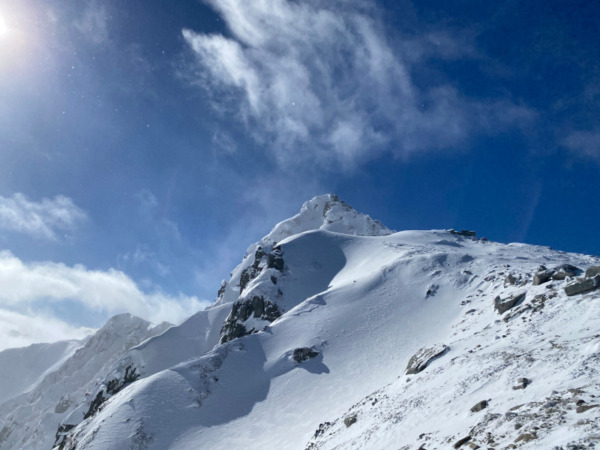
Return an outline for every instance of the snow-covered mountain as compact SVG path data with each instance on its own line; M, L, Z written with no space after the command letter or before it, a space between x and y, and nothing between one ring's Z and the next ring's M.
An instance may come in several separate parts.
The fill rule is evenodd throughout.
M142 324L136 339L124 340L126 331L95 344L102 330L74 352L54 349L60 362L37 369L38 384L0 405L0 448L50 448L52 441L60 449L192 449L271 448L276 449L387 448L420 449L471 448L587 448L600 440L600 258L520 244L501 244L475 238L474 233L449 230L392 232L380 223L358 213L331 194L309 200L298 215L279 224L259 242L250 246L244 259L219 290L215 304L161 333ZM114 326L103 327L129 331L133 324Z
M90 395L98 389L99 381L105 378L107 370L121 358L127 350L147 339L164 331L172 324L165 323L155 326L146 321L128 314L121 314L112 318L92 336L82 341L69 341L52 344L34 345L24 348L6 350L0 353L0 369L3 399L8 399L0 403L0 449L52 449L59 424L71 415L78 417L77 423L81 420L90 400Z

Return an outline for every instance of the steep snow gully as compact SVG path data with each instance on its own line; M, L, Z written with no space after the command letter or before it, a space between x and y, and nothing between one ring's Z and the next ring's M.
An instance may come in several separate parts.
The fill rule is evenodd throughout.
M154 326L128 315L115 318L88 341L47 347L54 356L16 388L22 392L0 404L0 449L26 448L91 449L229 449L234 448L305 449L366 448L377 449L516 448L589 449L600 443L600 258L520 244L500 244L477 238L474 232L447 230L394 232L329 194L306 201L299 214L280 223L262 240L250 246L241 264L232 271L230 280L222 284L214 304L177 326ZM39 353L43 348L29 349L15 351Z

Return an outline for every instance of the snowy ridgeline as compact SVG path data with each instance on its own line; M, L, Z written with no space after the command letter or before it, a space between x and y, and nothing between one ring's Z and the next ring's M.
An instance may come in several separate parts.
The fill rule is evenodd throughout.
M307 202L298 215L277 225L270 234L249 248L247 255L223 285L213 306L166 330L167 324L157 327L127 315L114 319L87 342L53 344L44 363L26 373L0 405L0 448L122 449L339 448L406 449L487 448L584 448L600 439L600 289L600 259L519 244L505 245L478 239L470 232L438 231L407 231L395 233L328 194ZM42 355L44 348L13 350Z

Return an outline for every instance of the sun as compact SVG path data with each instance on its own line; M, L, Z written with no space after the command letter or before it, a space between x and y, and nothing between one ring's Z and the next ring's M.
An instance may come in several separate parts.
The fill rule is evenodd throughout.
M0 37L2 37L8 35L10 31L9 27L8 27L4 18L1 14L0 17Z

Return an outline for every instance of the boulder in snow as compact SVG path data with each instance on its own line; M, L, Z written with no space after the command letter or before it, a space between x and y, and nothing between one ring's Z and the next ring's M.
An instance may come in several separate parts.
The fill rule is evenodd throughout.
M357 415L355 414L350 416L349 416L344 419L344 424L347 426L345 427L349 427L353 424L356 423L357 419Z
M414 355L410 358L405 372L407 375L412 374L416 374L422 371L434 360L444 355L449 351L449 347L443 344L438 344L431 347L422 348Z
M525 389L531 382L532 381L527 378L523 377L524 378L519 378L516 385L511 388L514 390L518 390Z
M567 296L572 296L592 291L600 287L600 273L592 278L585 278L574 282L564 287L564 289Z
M292 357L297 363L300 363L307 360L315 357L319 355L319 352L318 352L311 348L307 347L301 347L303 348L298 348L294 349Z
M494 307L500 315L517 305L525 298L526 294L524 291L520 293L514 294L507 298L503 299L499 296L496 297L494 301Z
M558 266L553 269L554 273L552 275L552 280L563 280L567 277L574 277L582 273L582 270L572 265L568 264L563 264Z
M536 273L533 278L533 284L534 286L543 284L550 280L554 272L551 270L549 270L544 267L543 269L539 270Z
M479 412L488 407L488 401L486 400L482 400L476 404L471 408L471 412Z
M586 270L585 275L586 278L591 278L595 276L600 274L600 266L591 266Z

